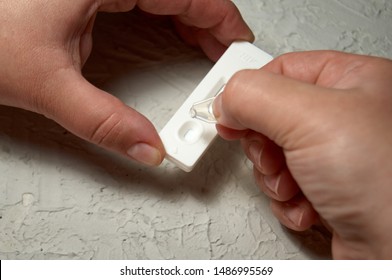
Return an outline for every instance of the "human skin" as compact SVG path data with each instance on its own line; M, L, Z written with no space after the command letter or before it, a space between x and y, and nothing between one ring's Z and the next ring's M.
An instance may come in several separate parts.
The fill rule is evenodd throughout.
M392 259L392 90L392 61L387 59L328 51L313 51L286 54L275 59L260 70L245 70L237 73L227 84L224 91L214 102L214 111L219 123L217 127L221 136L227 139L240 139L246 154L254 165L254 175L257 183L265 194L270 197L272 211L282 224L294 230L302 231L321 221L332 231L332 254L334 259Z
M200 46L210 59L216 60L233 40L253 41L253 34L243 20L238 10L232 2L228 0L113 0L84 0L76 1L56 0L48 1L2 0L0 4L0 104L21 108L42 114L58 123L76 135L104 148L117 152L147 165L159 165L165 156L164 147L152 123L143 116L113 96L93 86L81 75L81 69L92 49L92 38L91 34L97 12L122 12L131 10L137 7L148 13L162 15L172 15L174 25L186 42Z

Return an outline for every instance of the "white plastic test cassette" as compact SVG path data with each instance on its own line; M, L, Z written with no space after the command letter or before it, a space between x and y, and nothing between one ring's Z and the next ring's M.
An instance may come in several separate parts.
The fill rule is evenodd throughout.
M252 44L247 42L234 42L228 49L174 115L160 132L160 136L167 152L166 159L172 162L186 172L190 172L205 152L217 135L217 131L214 124L198 120L195 116L195 112L191 109L194 104L206 99L212 98L223 91L225 85L228 81L237 71L245 69L258 69L270 61L272 57Z

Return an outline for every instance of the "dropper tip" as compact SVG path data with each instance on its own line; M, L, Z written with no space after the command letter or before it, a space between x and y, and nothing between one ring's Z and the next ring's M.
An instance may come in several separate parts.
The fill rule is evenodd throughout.
M197 113L195 109L194 108L193 106L190 110L190 112L189 112L191 117L194 118L197 116Z

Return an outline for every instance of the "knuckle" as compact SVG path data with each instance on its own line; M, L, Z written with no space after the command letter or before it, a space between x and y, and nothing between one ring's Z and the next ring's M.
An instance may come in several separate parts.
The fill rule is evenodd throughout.
M116 112L109 114L102 118L102 119L92 130L89 137L89 141L90 141L99 145L112 147L117 145L116 144L120 141L121 133L123 130L124 122L120 114Z

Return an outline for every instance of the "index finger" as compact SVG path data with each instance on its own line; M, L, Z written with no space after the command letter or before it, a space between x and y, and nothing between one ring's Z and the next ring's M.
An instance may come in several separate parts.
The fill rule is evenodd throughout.
M102 0L101 10L110 11L115 11L119 6L123 11L125 7L128 11L137 6L142 10L149 13L159 15L170 15L177 16L180 22L186 25L198 28L205 29L222 44L227 46L235 40L253 41L254 37L252 32L243 19L235 4L228 0L138 0L129 1L124 0Z
M345 53L337 51L305 51L303 52L296 52L284 54L276 58L263 67L264 70L303 82L316 85L327 88L337 88L341 89L351 87L357 81L358 71L352 71L357 69L371 58L366 56L354 54Z
M209 30L209 31L218 41L227 46L234 40L242 40L251 41L254 39L253 34L243 19L234 3L228 0L185 0L168 0L164 1L156 0L141 0L138 5L143 10L153 13L177 15L180 21L187 25Z

